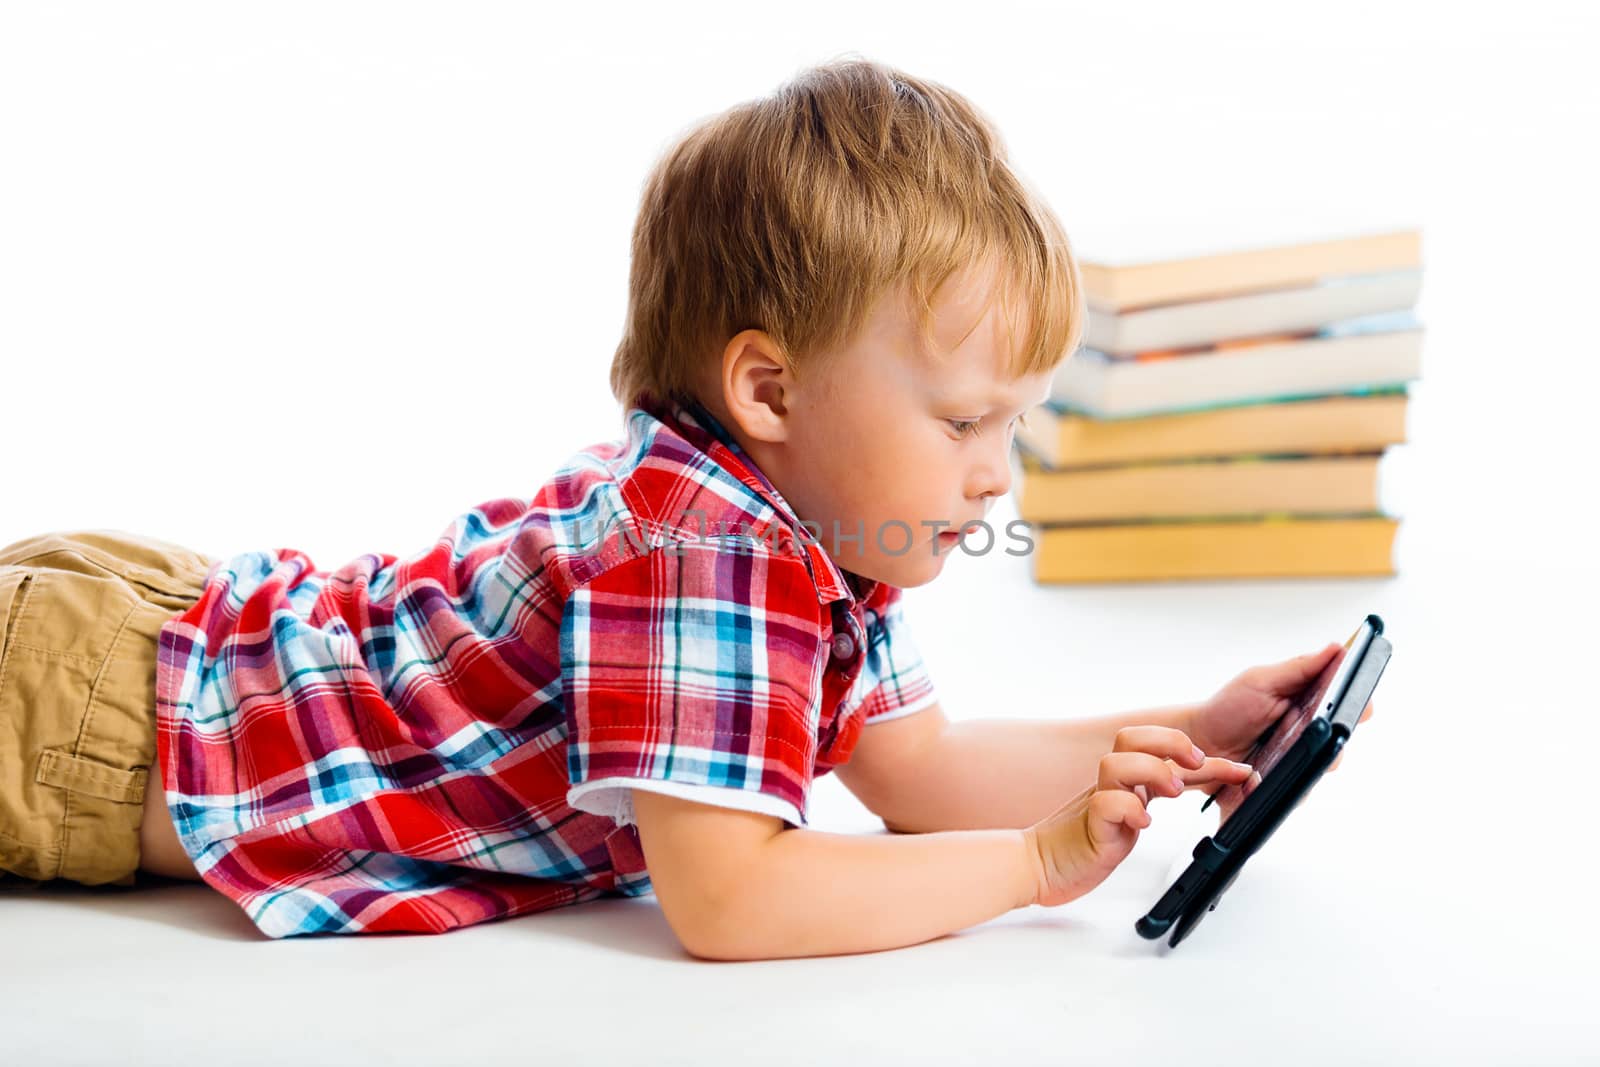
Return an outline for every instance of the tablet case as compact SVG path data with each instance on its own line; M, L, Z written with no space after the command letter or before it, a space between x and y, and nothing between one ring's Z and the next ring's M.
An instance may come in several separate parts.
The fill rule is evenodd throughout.
M1331 717L1310 719L1296 742L1260 784L1218 829L1215 837L1207 835L1195 846L1192 862L1148 913L1137 921L1134 928L1144 938L1157 939L1171 927L1169 946L1176 946L1214 908L1251 855L1256 852L1305 796L1342 749L1378 683L1393 649L1382 633L1382 618L1370 614L1365 620L1374 630Z

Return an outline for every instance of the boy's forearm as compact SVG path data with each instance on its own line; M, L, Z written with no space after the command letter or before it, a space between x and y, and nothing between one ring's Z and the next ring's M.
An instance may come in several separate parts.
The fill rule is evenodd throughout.
M1070 797L1097 780L1099 759L1112 750L1117 731L1125 726L1151 724L1187 729L1192 704L1068 720L1036 719L998 719L952 722L922 753L896 805L897 815L884 821L893 830L916 832L1028 827L1053 813Z
M913 835L883 834L851 835L797 828L780 832L763 846L742 886L725 897L716 922L695 954L716 959L764 959L874 951L916 944L967 928L1033 902L1037 892L1037 853L1023 830L994 830Z

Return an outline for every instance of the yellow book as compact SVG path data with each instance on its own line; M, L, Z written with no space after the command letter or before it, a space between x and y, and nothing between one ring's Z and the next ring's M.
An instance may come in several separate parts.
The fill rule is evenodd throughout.
M1313 513L1369 512L1378 510L1378 455L1259 457L1128 465L1052 471L1027 454L1014 451L1015 493L1020 518L1034 523L1107 521L1187 516L1256 515L1266 512Z
M1042 405L1029 410L1026 423L1016 428L1016 441L1050 465L1061 468L1203 456L1222 456L1242 454L1380 451L1405 440L1407 397L1403 390L1358 395L1342 394L1121 419L1099 419Z
M1399 520L1384 514L1328 517L1262 517L1237 521L1158 522L1127 524L1046 526L1033 529L1032 575L1038 583L1074 583L1192 579L1342 576L1385 576L1394 574L1392 548Z

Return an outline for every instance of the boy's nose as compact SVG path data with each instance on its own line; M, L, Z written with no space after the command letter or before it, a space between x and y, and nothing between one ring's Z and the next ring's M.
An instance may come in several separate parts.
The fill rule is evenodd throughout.
M981 501L986 509L992 504L994 499L1004 495L1011 489L1012 469L1008 455L1003 453L997 457L991 457L979 468L972 473L968 496Z

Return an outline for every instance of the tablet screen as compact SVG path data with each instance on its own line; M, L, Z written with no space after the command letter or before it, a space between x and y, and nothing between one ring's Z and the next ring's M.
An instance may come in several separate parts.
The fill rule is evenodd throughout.
M1260 751L1251 762L1263 782L1285 754L1289 752L1306 727L1325 703L1324 697L1330 690L1349 656L1355 641L1362 631L1365 624L1359 626L1313 682L1299 694L1277 722ZM1228 785L1217 791L1216 800L1224 814L1221 822L1226 822L1247 796L1260 786L1259 782L1253 785Z

